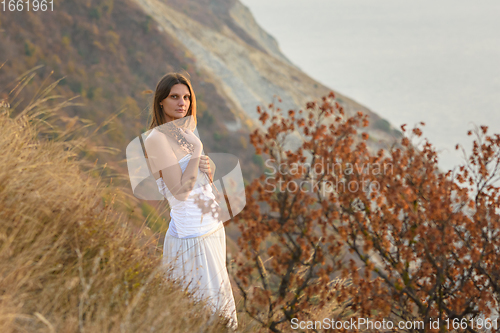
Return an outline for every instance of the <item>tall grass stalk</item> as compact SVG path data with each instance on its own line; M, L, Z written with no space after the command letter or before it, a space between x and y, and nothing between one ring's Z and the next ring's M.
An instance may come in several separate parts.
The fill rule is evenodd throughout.
M70 124L60 130L48 119L60 117L57 112L69 102L53 104L54 96L48 96L55 83L41 90L25 109L13 116L17 97L21 96L20 91L33 74L29 72L20 78L21 82L11 93L12 99L0 104L0 257L0 332L18 332L216 332L225 331L224 323L214 320L205 304L193 302L178 282L164 279L165 269L160 269L161 257L150 251L150 244L142 238L141 233L132 233L121 212L114 210L113 203L121 195L119 189L101 184L99 180L82 171L87 162L75 158L77 151L87 139L76 136L77 128ZM112 199L107 201L102 200L110 194Z

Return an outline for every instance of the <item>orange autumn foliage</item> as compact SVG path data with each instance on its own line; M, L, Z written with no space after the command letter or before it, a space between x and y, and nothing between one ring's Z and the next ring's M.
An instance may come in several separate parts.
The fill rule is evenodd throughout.
M481 316L490 318L500 299L500 266L497 259L500 255L499 220L499 186L495 185L500 169L500 135L487 136L487 126L482 126L467 164L444 174L437 169L437 154L427 140L420 148L412 142L423 134L418 126L387 151L381 149L374 154L367 147L368 135L357 130L368 125L367 116L360 112L348 118L333 92L318 102L307 103L306 111L289 111L285 116L271 103L269 113L259 107L260 119L266 130L254 130L250 140L258 153L266 157L267 173L249 184L246 189L247 206L234 220L242 233L238 241L241 251L237 261L236 281L244 300L245 311L265 328L274 332L287 331L293 318L300 320L322 320L326 314L333 319L347 318L348 314L375 320L404 321L423 321L427 332L440 331L448 320L465 320L469 328L460 327L454 331L472 331L471 322ZM289 139L293 132L299 133L302 142L292 149ZM429 322L438 318L442 327L431 331ZM415 332L419 330L406 329L398 331ZM400 127L406 133L405 124Z

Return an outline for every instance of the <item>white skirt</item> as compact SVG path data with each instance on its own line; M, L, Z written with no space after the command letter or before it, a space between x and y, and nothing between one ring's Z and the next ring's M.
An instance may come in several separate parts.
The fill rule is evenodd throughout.
M170 278L179 279L184 283L197 299L208 298L208 302L211 306L213 314L216 308L229 319L228 327L235 329L237 328L237 320L235 304L229 277L226 266L226 238L224 226L221 223L221 228L207 234L198 237L186 238L177 238L172 236L167 232L164 243L163 260L163 264L167 266Z

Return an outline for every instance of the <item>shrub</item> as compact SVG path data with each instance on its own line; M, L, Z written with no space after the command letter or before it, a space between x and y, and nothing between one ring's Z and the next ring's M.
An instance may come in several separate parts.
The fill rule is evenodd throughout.
M440 173L437 167L437 154L428 141L419 149L411 141L423 134L418 126L401 139L401 144L387 152L381 149L375 154L366 149L367 132L357 137L358 128L368 126L367 116L360 112L347 118L332 92L319 103L311 102L297 114L291 109L286 118L271 104L271 113L258 108L262 124L271 121L265 133L257 129L250 136L257 153L269 156L266 165L272 165L272 177L264 175L246 187L247 206L234 220L242 233L238 243L242 251L237 259L236 281L244 299L245 311L263 326L275 332L287 330L293 318L313 321L328 317L336 320L355 316L393 323L395 328L400 321L421 321L428 330L431 321L440 320L436 330L446 330L448 319L451 324L457 321L463 326L447 326L455 331L472 331L471 323L483 318L490 318L500 299L500 272L498 261L500 254L500 229L498 176L500 172L500 135L488 136L486 125L476 132L477 139L467 163L454 172ZM303 142L292 150L283 148L287 138L295 130L302 136ZM312 182L314 186L300 188L302 182ZM413 328L398 331L416 332L424 330ZM334 278L344 278L346 283L341 283ZM363 331L365 326L352 331Z

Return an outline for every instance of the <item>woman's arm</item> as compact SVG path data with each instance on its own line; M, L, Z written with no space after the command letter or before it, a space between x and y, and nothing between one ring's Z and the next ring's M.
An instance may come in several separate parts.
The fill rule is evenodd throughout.
M172 148L165 137L160 133L156 132L147 137L144 143L145 147L151 167L151 172L154 173L161 170L164 181L169 190L176 199L182 201L186 200L193 189L197 178L199 164L202 147L196 147L186 168L184 174L175 155Z

